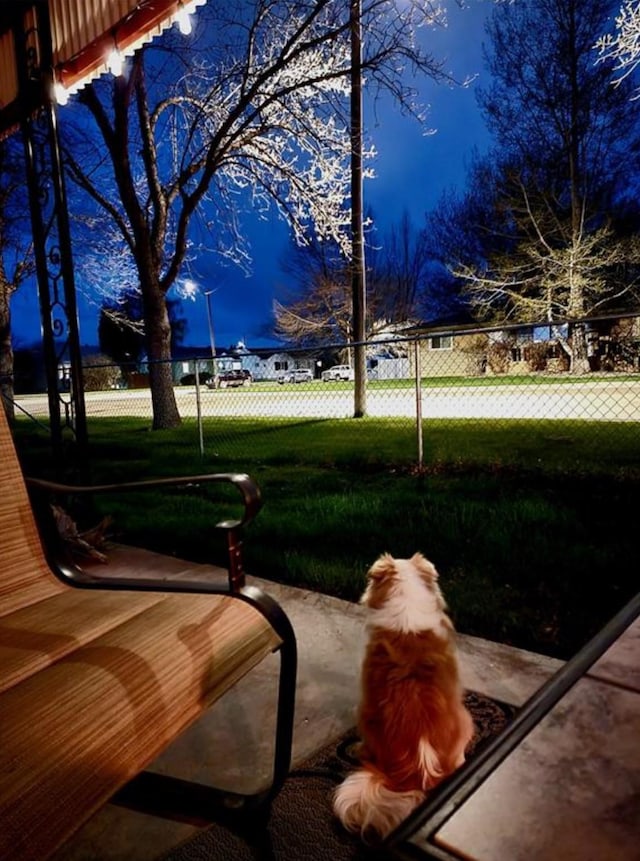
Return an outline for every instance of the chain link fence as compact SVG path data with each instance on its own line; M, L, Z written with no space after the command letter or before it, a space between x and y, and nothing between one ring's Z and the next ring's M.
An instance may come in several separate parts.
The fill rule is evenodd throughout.
M613 423L635 436L640 418L640 317L615 317L570 324L418 330L399 336L380 337L366 344L367 383L365 420L382 421L406 432L406 459L421 464L433 429L461 425L496 429L514 422L586 422L604 446ZM246 427L251 423L253 435L293 423L351 419L354 411L353 344L336 344L304 350L274 348L230 350L213 356L187 355L172 362L175 398L184 427L193 426L194 447L217 454L222 450L241 457L246 441ZM124 368L94 360L84 367L87 418L152 417L147 364ZM15 400L20 411L42 420L48 414L47 394L19 394Z

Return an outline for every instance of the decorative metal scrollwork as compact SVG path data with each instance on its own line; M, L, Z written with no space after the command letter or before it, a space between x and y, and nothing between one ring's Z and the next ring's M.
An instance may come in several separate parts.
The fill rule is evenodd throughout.
M18 62L18 77L26 110L22 122L27 168L27 174L43 336L44 356L49 398L49 407L54 448L62 449L64 431L70 433L82 450L80 461L85 457L86 437L86 422L74 279L67 207L57 133L56 107L52 97L50 62L51 54L51 40L45 4L39 6L37 16L26 12L23 21L28 23L22 33L14 31Z

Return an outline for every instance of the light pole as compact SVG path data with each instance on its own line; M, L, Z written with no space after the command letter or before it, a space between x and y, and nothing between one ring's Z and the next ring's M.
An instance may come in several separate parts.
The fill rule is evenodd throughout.
M363 222L363 176L362 167L363 153L362 130L362 43L361 20L361 0L350 0L351 72L350 134L351 138L351 207L352 259L351 263L354 375L354 418L364 417L366 410L366 348L365 344L366 294L366 285Z
M212 372L214 379L216 375L216 357L214 333L213 320L210 297L216 290L202 291L206 299L208 327L211 355L212 363Z

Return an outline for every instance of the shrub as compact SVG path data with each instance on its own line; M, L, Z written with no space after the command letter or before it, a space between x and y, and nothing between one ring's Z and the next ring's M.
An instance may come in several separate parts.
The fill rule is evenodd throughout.
M112 364L110 359L103 355L95 355L85 359L83 366L83 371L84 387L85 391L101 391L114 388L120 384L122 379L120 370L118 366Z
M512 342L506 341L498 341L491 343L487 352L487 364L493 374L505 374L510 369Z
M542 371L546 369L547 365L548 344L545 342L533 343L527 345L524 352L524 356L531 371Z
M466 373L472 375L481 375L485 373L487 362L487 356L489 340L486 334L474 334L459 337L456 342L459 350L468 356L466 369Z

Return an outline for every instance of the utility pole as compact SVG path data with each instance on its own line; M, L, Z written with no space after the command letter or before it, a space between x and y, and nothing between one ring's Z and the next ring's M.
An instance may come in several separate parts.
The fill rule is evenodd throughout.
M366 332L365 326L366 314L366 284L363 221L363 173L362 169L363 153L362 126L362 53L361 0L350 0L351 68L351 123L350 127L351 139L351 211L352 253L351 268L352 298L354 381L354 418L360 418L366 414L366 348L365 344Z

